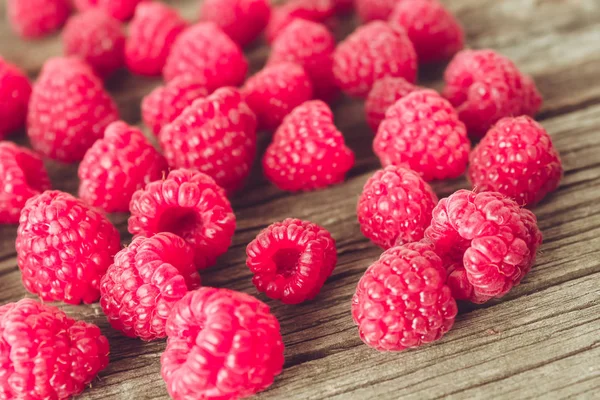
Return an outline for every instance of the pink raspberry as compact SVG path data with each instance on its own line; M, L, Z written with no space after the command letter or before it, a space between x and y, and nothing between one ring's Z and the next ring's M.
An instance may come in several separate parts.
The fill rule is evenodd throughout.
M41 304L32 299L23 299L15 303L10 303L0 306L0 368L3 372L0 376L0 399L24 399L31 400L54 399L67 399L82 392L108 364L109 344L107 339L96 325L71 319L62 311L55 307Z
M267 388L273 383L274 377L280 374L284 360L284 347L278 321L271 313L267 305L249 295L225 289L201 288L188 294L176 304L167 322L167 347L161 357L161 372L169 393L174 400L213 399L236 399L248 397Z
M214 264L219 256L225 253L229 247L235 230L235 216L223 189L209 176L193 170L178 169L170 172L165 179L149 183L145 188L134 193L130 205L131 216L128 221L128 231L134 235L139 234L150 236L162 232L170 232L182 237L195 251L195 264L198 269L204 269Z
M280 6L273 9L269 22L266 28L265 35L268 43L272 43L282 30L295 19L302 19L315 22L324 22L334 15L335 11L334 0L292 0Z
M398 101L387 110L385 120L381 123L373 144L374 152L379 158L383 166L394 165L410 168L420 174L425 181L451 179L461 176L466 170L470 148L470 144L464 124L458 119L458 115L449 103L433 90L419 90L409 94Z
M414 171L400 167L390 166L374 173L365 184L357 205L357 214L362 233L374 243L384 249L394 246L417 241L423 238L425 229L429 226L433 209L437 203L437 197L429 185Z
M29 101L31 93L31 85L25 73L16 66L6 61L0 56L0 140L17 130L21 129L25 123Z
M364 343L378 351L399 351L424 345L438 340L452 328L457 312L457 306L450 289L445 283L446 273L441 259L435 252L431 244L424 242L415 242L391 248L382 254L379 260L371 265L360 280L352 300L352 316L359 329L359 334Z
M497 192L486 192L477 194L466 190L459 190L447 198L442 199L434 209L431 225L426 230L425 237L434 242L437 253L443 258L449 274L447 283L450 287L456 299L482 303L494 298L501 298L514 286L518 285L534 264L537 250L543 240L534 213L520 207L512 200Z
M80 180L79 197L88 204L109 212L125 212L129 210L129 203L135 191L143 188L147 183L160 179L168 169L166 159L159 154L139 129L132 127L121 121L117 121L108 126L102 139L98 139L86 153L79 166L78 175Z
M333 99L338 92L333 75L333 53L335 49L335 39L332 33L322 24L300 19L295 19L279 34L272 44L272 48L268 62L270 65L285 62L292 62L302 66L310 78L313 85L315 97L327 101Z
M97 139L101 138L106 127L119 118L116 105L104 88L102 82L92 71L88 65L76 58L59 58L51 58L45 63L38 79L34 85L31 97L27 122L27 132L33 148L44 155L63 162L73 162L81 160L86 152Z
M187 26L187 22L180 16L176 10L160 2L142 3L137 7L133 18L129 25L129 34L125 47L125 61L127 66L133 73L148 76L156 76L161 74L171 49L177 38Z
M473 138L481 138L499 120L504 117L524 115L535 116L542 103L542 99L532 79L527 75L521 73L512 61L492 50L463 50L455 56L445 72L446 85L443 94L453 105Z
M376 21L360 27L339 44L335 51L333 69L336 83L343 91L352 96L361 97L366 97L376 81L386 76L401 77L412 83L416 81L417 67L417 57L413 46L404 30L400 27L392 28L383 22Z
M7 0L6 5L8 18L13 30L21 37L29 39L33 39L42 37L52 33L60 29L67 19L71 11L70 0Z
M385 118L385 114L388 109L400 99L404 97L408 94L420 88L400 77L392 77L388 76L376 81L368 95L365 102L365 109L367 121L372 130L376 133L380 124Z
M257 117L259 128L272 131L280 125L285 117L296 107L309 100L313 97L313 89L311 81L305 70L297 64L286 62L267 66L256 74L248 79L242 90L245 100Z
M321 101L317 100L307 102L296 108L287 116L274 135L272 143L267 149L262 161L264 172L267 178L282 190L293 191L305 191L318 189L342 182L346 174L354 164L354 154L345 144L343 134L338 131L333 122L333 115L329 107Z
M160 86L154 90L143 99L141 107L142 115L145 124L157 135L164 126L174 121L181 113L186 108L192 104L194 100L208 96L208 92L202 80L198 80L190 76L185 75L173 79L164 86Z
M246 264L254 275L252 280L258 291L265 293L270 298L279 300L287 304L297 304L314 298L320 291L326 280L331 274L337 262L337 253L335 241L327 230L314 223L297 219L289 218L281 222L276 222L260 232L256 238L246 248L247 257Z
M104 215L67 193L56 191L47 191L29 199L21 212L16 242L17 261L22 273L22 280L25 287L29 292L36 294L44 301L63 301L70 304L78 304L82 302L90 304L98 300L100 280L111 263L114 255L120 248L119 233Z
M208 97L196 100L189 106L171 123L164 126L159 135L160 142L170 166L174 168L192 168L209 175L222 187L230 193L240 188L243 184L251 169L256 153L256 117L244 101L239 91L234 88L221 88Z
M180 75L191 75L198 80L202 80L208 90L212 91L225 86L237 86L243 83L248 69L248 64L239 46L235 43L214 23L199 23L186 29L176 40L167 59L163 72L165 80L169 81Z
M122 21L128 20L133 16L138 4L147 0L73 0L74 5L79 11L83 11L95 8L97 8Z
M100 77L107 77L123 66L124 60L125 37L120 21L99 10L93 9L75 15L69 19L63 31L63 41L65 56L77 56L88 63Z
M484 137L470 155L469 178L476 192L496 191L515 200L518 204L533 206L558 187L563 171L562 165L558 152L554 147L551 138L543 127L528 116L522 116L515 118L505 118L500 120Z
M248 45L256 39L268 24L271 13L271 7L268 0L206 0L201 3L200 20L213 22L219 26L231 39L242 47Z
M50 188L50 181L43 163L41 159L36 153L7 141L0 141L0 176L3 178L0 181L0 224L14 224L18 223L21 210L28 199Z
M130 245L116 254L114 262L108 269L101 282L101 297L100 304L112 327L131 337L139 337L143 340L148 341L166 336L165 329L166 321L174 306L187 292L200 287L200 277L194 265L194 251L182 238L171 233L159 233L149 238L139 235L134 238Z
M364 24L376 20L380 20L387 21L393 10L396 5L401 2L404 2L405 0L354 0L354 6L360 19ZM406 0L406 2L411 2Z

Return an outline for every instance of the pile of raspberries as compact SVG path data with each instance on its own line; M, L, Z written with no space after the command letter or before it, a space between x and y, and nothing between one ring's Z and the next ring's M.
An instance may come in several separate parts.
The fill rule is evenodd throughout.
M374 133L373 150L384 168L371 175L358 199L357 216L362 233L384 251L359 280L350 310L362 341L379 351L401 351L438 340L453 327L459 300L481 304L505 296L533 267L542 236L531 208L557 188L563 172L561 161L546 130L532 119L543 103L532 79L507 58L492 50L466 50L462 26L438 0L294 0L272 7L267 0L203 0L198 21L190 24L164 2L137 0L7 0L7 12L14 31L25 39L42 37L61 28L65 54L47 60L33 86L23 71L0 57L0 139L25 129L31 148L0 141L0 224L18 224L16 247L24 287L44 302L99 303L111 325L124 335L146 341L168 338L160 370L173 399L238 399L269 388L284 365L284 346L279 323L265 303L245 293L202 286L200 271L213 266L230 247L237 223L229 198L242 190L257 155L257 132L272 138L261 159L264 176L283 192L312 191L343 183L356 160L328 105L343 94L365 100L365 118ZM28 299L0 306L0 398L66 399L81 392L108 363L109 344L96 325L72 319L54 307ZM258 292L289 305L315 299L337 264L336 242L327 229L309 221L289 218L266 227L247 247L247 264ZM133 74L162 77L165 83L143 98L140 111L149 134L120 120L118 106L104 87L104 80L125 66ZM53 190L42 159L79 164L79 195ZM416 85L418 65L448 61L442 93ZM241 48L255 43L262 33L272 48L265 67L248 79L248 62ZM458 178L466 174L473 187L439 200L429 182ZM339 15L355 10L362 24L340 43L330 31ZM125 246L105 213L129 212L128 231L134 238Z

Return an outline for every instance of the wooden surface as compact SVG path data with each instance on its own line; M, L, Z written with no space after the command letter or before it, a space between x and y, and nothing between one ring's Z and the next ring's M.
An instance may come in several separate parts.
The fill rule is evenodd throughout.
M257 295L245 264L245 246L264 226L290 216L311 220L328 228L338 242L339 264L316 300L299 306L286 306L263 297L281 322L286 348L285 369L270 389L256 397L262 399L331 399L530 398L600 398L600 0L445 0L466 27L468 46L475 48L492 47L513 59L520 68L533 76L546 101L537 119L547 128L561 154L566 172L560 188L535 209L545 238L535 267L519 286L502 299L482 306L462 305L454 328L438 344L398 354L380 354L362 344L350 316L350 300L359 277L381 252L359 233L354 206L363 183L379 165L371 150L372 135L364 121L361 101L342 100L334 106L337 124L358 157L346 183L314 193L292 195L277 190L262 178L258 164L246 189L232 199L239 224L231 249L203 278L206 285L230 288ZM81 399L168 399L159 371L164 341L149 343L124 338L108 326L98 303L90 306L60 306L73 316L98 324L111 343L111 363L82 395ZM15 38L3 21L0 25L0 55L22 66L34 78L46 57L62 53L58 37L27 43ZM0 305L28 296L21 284L14 250L15 227L0 227ZM131 77L125 71L106 84L118 102L124 121L139 124L139 102L160 81ZM48 163L55 188L76 193L76 167ZM421 84L440 89L443 67L421 70ZM440 198L467 185L465 179L433 185ZM259 45L248 52L254 71L262 66L268 49ZM173 1L190 20L196 16L197 1ZM126 214L110 216L121 232L125 244L130 238L126 231ZM352 21L344 21L339 27L346 32L352 29ZM264 148L269 139L262 136L260 148Z

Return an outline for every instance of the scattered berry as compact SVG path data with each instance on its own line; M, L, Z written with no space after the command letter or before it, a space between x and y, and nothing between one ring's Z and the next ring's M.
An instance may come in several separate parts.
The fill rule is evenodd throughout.
M149 183L145 188L134 193L130 205L131 216L128 222L129 232L134 235L139 234L150 236L162 232L170 232L182 237L195 250L195 264L198 269L203 269L213 265L218 257L227 251L235 230L235 216L223 189L209 176L197 171L182 169L178 169L170 172L166 179Z
M359 97L366 97L376 81L386 76L401 77L412 83L416 80L417 66L417 57L413 46L405 32L402 28L397 27L393 29L384 22L376 21L360 27L339 44L334 53L333 71L337 85L349 95Z
M0 140L17 130L22 128L25 124L29 99L31 94L31 85L27 77L24 72L14 65L5 61L1 56L0 59Z
M385 114L388 108L394 104L400 99L404 97L408 94L420 88L400 77L392 77L388 76L376 81L368 95L365 102L365 109L367 121L372 130L376 133L380 124L385 118Z
M242 186L251 169L256 153L256 118L236 88L220 88L209 96L195 101L182 112L172 123L165 125L158 137L170 166L174 168L191 168L207 174L215 180L217 184L229 192L233 192Z
M331 274L337 262L337 254L335 242L328 231L316 224L306 221L290 218L280 222L274 223L262 231L258 235L247 247L247 257L246 264L253 273L253 283L259 291L264 293L270 298L279 300L287 304L297 304L314 298L320 291L326 280Z
M268 43L272 43L282 30L295 19L302 19L315 22L325 22L334 15L335 11L334 0L292 0L280 6L273 9L271 17L265 31L265 35Z
M43 37L60 29L67 19L71 11L70 0L7 0L6 5L8 18L13 30L21 37L31 39Z
M387 21L395 6L400 2L404 2L404 0L354 0L354 6L359 17L362 22L366 23L377 20Z
M73 0L74 5L79 11L83 11L95 8L97 8L122 21L128 20L133 16L138 4L146 0Z
M467 165L470 148L470 144L464 124L459 119L451 104L433 90L419 90L409 94L398 101L387 110L385 119L380 125L373 144L374 151L379 158L383 166L393 165L402 166L413 170L420 174L426 181L457 178L465 172Z
M318 189L342 182L346 174L354 164L354 154L345 144L343 134L338 131L333 122L333 115L329 107L321 101L317 100L307 102L296 108L287 116L274 135L272 143L267 149L262 161L264 172L267 178L282 190L293 191L305 191Z
M108 364L109 344L107 339L96 325L72 319L56 307L41 304L32 299L23 299L15 303L10 303L0 306L0 365L2 369L0 380L0 399L68 399L82 392Z
M98 300L99 295L100 280L111 263L114 255L120 248L119 233L104 215L67 193L56 191L47 191L28 200L21 212L16 242L17 261L22 273L22 280L26 290L38 295L43 301L63 301L70 304L78 304L82 302L90 304Z
M246 294L225 289L201 288L189 293L175 305L167 323L167 346L161 357L162 375L170 395L175 400L207 399L235 399L244 398L261 391L271 385L274 379L282 370L284 359L284 347L278 321L271 313L268 306L253 297Z
M512 198L520 205L534 205L540 201L549 193L555 190L559 185L563 169L559 155L552 143L551 138L543 127L528 116L501 119L485 136L470 155L469 178L476 192L495 191Z
M382 254L379 260L371 265L360 280L352 301L352 316L359 329L359 335L365 344L380 351L399 351L424 345L440 339L453 326L457 310L457 306L450 289L445 283L446 273L442 261L429 243L415 242L391 248Z

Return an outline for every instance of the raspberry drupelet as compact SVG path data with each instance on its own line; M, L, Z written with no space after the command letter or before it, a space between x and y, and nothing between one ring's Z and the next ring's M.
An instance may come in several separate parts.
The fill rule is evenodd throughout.
M70 0L6 0L6 8L8 19L13 30L20 36L26 39L34 39L46 36L60 29L67 19L71 11Z
M122 21L126 21L132 17L138 5L147 0L73 0L74 5L79 11L83 11L91 9L98 9Z
M6 61L0 56L0 140L4 139L8 135L22 128L25 124L27 113L28 105L31 93L31 85L27 76L23 71L16 66Z
M385 118L385 114L388 108L411 92L422 89L400 77L385 77L375 82L366 99L364 107L365 107L366 119L373 132L377 133L378 127Z
M291 0L278 7L273 8L270 19L265 31L265 36L268 43L272 43L276 38L290 23L296 19L301 19L316 22L323 23L333 16L335 12L334 0Z

